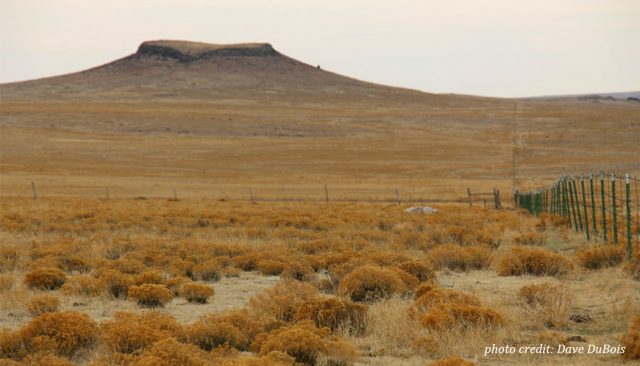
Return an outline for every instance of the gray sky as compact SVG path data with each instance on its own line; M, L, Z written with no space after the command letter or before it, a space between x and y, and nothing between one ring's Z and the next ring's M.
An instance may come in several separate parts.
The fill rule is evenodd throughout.
M0 83L43 77L77 71L108 62L134 52L141 41L155 39L180 39L215 43L268 42L284 54L338 73L373 82L442 93L446 92L505 97L640 90L640 0L436 0L391 0L383 1L331 0L317 1L295 0L217 0L1 0L0 5Z

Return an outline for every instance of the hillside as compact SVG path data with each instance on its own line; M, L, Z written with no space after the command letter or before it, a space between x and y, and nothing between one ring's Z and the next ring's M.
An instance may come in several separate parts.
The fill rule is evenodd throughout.
M36 80L0 85L0 175L0 195L31 195L31 181L36 181L43 195L102 195L107 185L114 196L166 196L175 187L182 197L208 197L246 198L251 187L258 196L324 198L323 185L330 185L333 197L351 198L394 197L396 187L404 198L456 198L466 193L466 186L480 192L496 187L508 193L515 187L522 189L546 183L562 172L575 172L589 168L640 171L640 102L595 103L581 100L561 101L503 99L429 93L374 84L346 77L291 59L265 43L218 45L178 41L144 41L134 54L83 72Z

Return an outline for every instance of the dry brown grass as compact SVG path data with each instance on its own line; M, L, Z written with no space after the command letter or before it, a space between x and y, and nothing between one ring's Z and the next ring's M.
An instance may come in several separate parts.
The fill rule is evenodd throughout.
M2 291L0 326L11 328L0 333L0 356L25 363L39 362L46 351L59 358L45 360L96 366L120 364L128 365L173 362L232 365L292 364L294 359L353 363L356 348L362 363L424 365L436 358L476 355L489 343L537 343L540 332L553 326L564 339L572 334L594 333L593 342L612 342L626 330L630 312L637 307L638 284L619 268L572 272L553 280L551 287L533 286L520 301L517 295L520 288L541 283L539 278L527 276L500 276L486 269L490 259L511 252L500 247L509 238L531 231L538 221L527 215L474 208L441 207L437 215L409 215L396 205L364 205L296 203L267 205L229 202L145 201L38 200L16 205L0 203L1 247L6 243L13 263L3 274L13 285ZM25 341L20 332L32 320L26 309L29 300L43 295L41 290L20 285L27 274L46 268L61 269L60 264L74 273L63 273L67 280L61 288L45 292L60 299L60 314L70 309L88 313L96 326L96 337L67 356L58 352L58 341L37 335ZM162 288L164 295L187 297L185 287L210 288L217 272L222 276L214 285L216 295L203 304L176 298L157 312L135 306L138 288ZM479 270L452 273L447 267L435 272L429 253L441 247L456 249L477 257ZM577 256L570 249L583 241L557 243L572 236L553 226L542 232L563 259ZM269 272L260 262L269 261L283 267L280 281L263 274ZM593 316L593 322L576 325L565 320L575 311ZM351 300L354 293L376 300L366 304ZM513 357L508 362L530 364L532 359ZM608 362L622 361L619 356L602 356ZM478 358L478 362L501 363L492 358ZM240 277L229 278L224 274L236 272ZM575 362L590 361L587 355ZM467 269L475 267L471 259Z
M625 359L632 360L640 359L640 316L635 316L630 321L627 333L623 335L622 339L622 343L626 349L624 355Z

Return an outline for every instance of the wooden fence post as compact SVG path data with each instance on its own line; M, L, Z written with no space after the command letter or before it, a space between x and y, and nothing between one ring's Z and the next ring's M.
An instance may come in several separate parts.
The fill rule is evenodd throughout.
M401 201L400 199L399 190L397 189L395 190L396 196L396 200L398 205L400 205Z
M604 177L604 173L605 172L601 171L600 178L601 201L601 208L603 237L603 241L606 243L608 239L607 236L607 230L606 209L605 186Z
M515 206L516 208L520 208L520 200L519 191L517 190L515 190L514 198Z
M584 228L586 235L587 240L590 240L589 219L588 218L587 209L586 196L584 180L584 176L581 176L581 187L583 204L584 216Z
M615 176L615 172L612 172L611 180L612 194L611 192L612 204L613 226L613 235L614 243L616 244L618 243L617 220L617 208L616 191Z
M106 188L106 200L110 200L110 195L109 188L108 186L104 188Z
M37 194L35 184L33 180L31 183L32 189L33 199L36 200L37 198Z
M172 188L174 197L175 202L176 201L178 200L177 193L175 188Z
M471 195L470 188L467 188L467 189L469 204L470 208L472 205L472 199Z
M631 226L630 215L631 217L630 202L630 186L629 173L626 173L626 187L625 191L626 193L626 207L627 241L628 259L631 260L632 258L632 252L633 250L632 245Z
M326 184L324 185L325 193L325 198L327 204L329 201L328 188Z
M252 190L249 186L248 189L250 200L253 204L254 201L254 197L252 191Z

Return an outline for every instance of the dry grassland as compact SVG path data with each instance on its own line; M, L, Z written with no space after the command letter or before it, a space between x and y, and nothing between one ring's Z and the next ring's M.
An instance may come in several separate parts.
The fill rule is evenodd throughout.
M199 200L125 200L4 198L0 205L0 329L0 365L40 365L291 365L296 362L312 365L426 365L441 359L440 365L564 364L587 365L621 364L640 356L639 322L640 306L639 258L627 264L617 246L593 246L548 218L543 222L522 212L444 206L434 215L403 213L403 206L374 204L240 203ZM554 346L625 345L626 354L536 355L484 355L485 347L495 345L536 346L542 343Z

